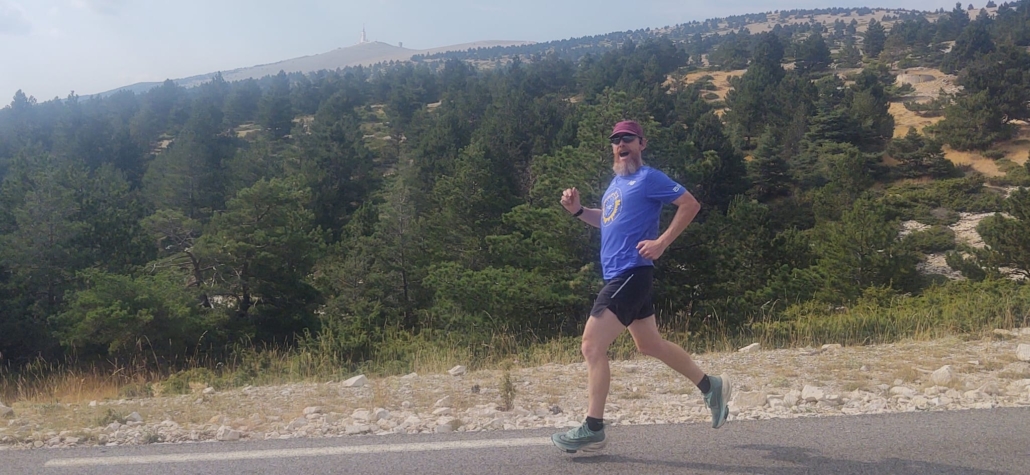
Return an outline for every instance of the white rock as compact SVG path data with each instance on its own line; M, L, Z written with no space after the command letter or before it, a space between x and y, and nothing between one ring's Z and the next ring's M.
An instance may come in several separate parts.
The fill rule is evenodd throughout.
M821 350L826 351L833 350L837 350L842 348L842 344L833 343L835 344L826 344L822 345Z
M434 405L434 407L451 407L452 405L452 398L449 396L445 396L437 401Z
M918 394L914 389L903 386L895 386L890 389L889 394L893 395L910 398Z
M404 424L407 424L411 426L415 426L419 425L423 422L422 421L419 417L415 415L411 415L404 420Z
M142 417L138 412L131 412L125 419L126 421L135 422L143 422L143 418Z
M438 420L436 425L434 428L434 432L439 433L448 433L454 431L454 423L455 419L451 417L443 417Z
M1021 361L1025 361L1030 362L1030 344L1019 344L1016 351L1016 357Z
M767 394L761 391L756 391L752 392L738 392L734 397L733 404L741 408L760 408L765 406L767 402Z
M413 372L400 377L400 379L405 380L409 380L418 378L418 374L414 372Z
M925 397L921 396L916 396L912 398L910 403L912 407L919 409L924 409L928 407L929 401Z
M306 407L303 411L304 416L305 415L320 414L323 412L323 408L320 406L309 406L311 407Z
M343 382L342 385L343 387L352 388L361 387L367 384L368 380L364 375L359 375L351 378Z
M371 420L371 414L368 410L362 409L358 409L352 412L351 418L356 421L367 422L375 422Z
M371 427L367 425L348 425L345 429L345 433L348 435L352 435L363 434L371 432Z
M795 390L791 390L785 395L783 400L784 404L788 407L793 407L797 405L801 397L801 392Z
M807 402L813 402L818 401L824 398L825 394L823 390L819 388L813 386L805 385L802 390L800 395L801 399Z
M96 400L92 400L89 404L89 407L96 407L98 403L97 402Z
M948 386L955 378L957 376L950 365L945 365L931 373L930 379L932 383L938 386Z
M227 426L221 426L218 430L216 434L216 439L219 441L236 441L240 439L241 433L238 431L234 430Z
M202 392L202 394L209 395L213 394L215 393L215 389L211 387L206 387Z
M452 376L459 376L465 374L467 371L466 367L461 365L458 365L448 370L448 374Z
M390 413L388 410L381 408L377 408L373 410L371 421L378 421L390 418Z
M440 407L436 409L431 413L435 416L447 416L451 414L452 414L452 409L449 407Z
M1030 379L1023 379L1011 382L1006 389L1006 393L1012 396L1018 397L1026 393L1027 388L1030 387Z
M761 346L760 343L756 342L739 349L738 348L738 352L746 353L755 351L760 350Z
M13 408L8 407L0 403L0 418L8 419L12 419L15 417Z
M298 417L289 423L286 428L287 430L294 431L299 429L308 425L308 420L304 417Z

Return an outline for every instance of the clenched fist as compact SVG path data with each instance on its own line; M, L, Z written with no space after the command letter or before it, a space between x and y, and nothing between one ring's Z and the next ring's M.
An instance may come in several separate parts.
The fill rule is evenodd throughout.
M580 197L577 189L575 187L563 190L561 201L562 206L570 213L575 213L581 209Z

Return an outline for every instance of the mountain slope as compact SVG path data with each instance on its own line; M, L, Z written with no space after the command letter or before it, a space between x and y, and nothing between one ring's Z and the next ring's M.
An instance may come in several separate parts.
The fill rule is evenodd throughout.
M276 74L281 70L288 73L297 72L306 73L362 65L367 66L382 62L410 60L414 54L432 54L450 51L461 51L483 47L508 46L531 44L525 41L480 41L423 50L405 48L380 42L369 42L340 48L324 53L285 60L273 63L225 71L220 72L226 81L236 81L251 78L258 78ZM104 96L125 90L129 90L140 93L162 84L159 82L146 82L122 87L98 94ZM185 87L197 86L211 79L215 72L173 80L179 85Z

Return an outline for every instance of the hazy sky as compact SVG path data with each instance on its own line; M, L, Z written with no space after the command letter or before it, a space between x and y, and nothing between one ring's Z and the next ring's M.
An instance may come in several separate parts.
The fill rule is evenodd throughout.
M487 0L278 0L0 0L0 105L7 105L18 88L42 101L74 91L83 96L143 81L156 81L279 61L356 44L364 22L369 39L421 49L482 40L508 40L545 41L674 24L732 15L785 9L864 5L878 6L862 0L738 0L698 1L648 0L625 1ZM954 7L954 0L892 0L881 3L897 8L928 10ZM986 0L973 3L981 8Z

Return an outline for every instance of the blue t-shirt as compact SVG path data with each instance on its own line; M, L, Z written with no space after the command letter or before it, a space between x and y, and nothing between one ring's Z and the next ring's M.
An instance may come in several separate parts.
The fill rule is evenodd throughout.
M686 192L685 188L660 171L644 165L634 174L627 176L615 176L604 195L601 210L601 261L604 279L609 280L634 267L654 265L652 261L641 257L636 247L640 241L657 239L659 232L659 219L662 206L674 201Z

